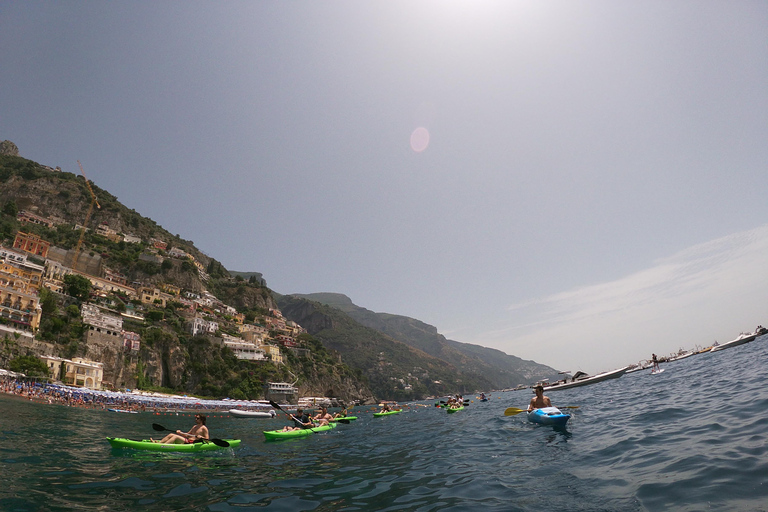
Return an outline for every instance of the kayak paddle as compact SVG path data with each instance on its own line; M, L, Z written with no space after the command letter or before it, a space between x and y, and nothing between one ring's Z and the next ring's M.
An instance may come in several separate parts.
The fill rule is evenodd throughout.
M217 439L209 439L195 440L195 442L207 442L209 441L218 446L223 447L228 447L230 446L229 442L225 441L221 439ZM176 431L168 429L156 423L153 423L152 426L155 431L161 431L176 432Z

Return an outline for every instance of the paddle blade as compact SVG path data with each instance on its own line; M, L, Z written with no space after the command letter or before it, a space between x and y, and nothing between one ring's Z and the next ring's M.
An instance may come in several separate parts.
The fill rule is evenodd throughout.
M351 421L347 419L342 419L340 418L335 420L336 422L346 424L350 424L351 422Z
M158 423L153 423L152 426L155 431L169 431L171 430L167 429L161 425L157 424Z
M579 406L563 406L565 407L560 407L558 408L565 409L577 409L581 407Z
M504 414L506 416L511 416L516 415L523 412L527 412L526 410L512 407L505 409Z
M194 440L195 445L196 444L203 444L212 443L218 446L223 447L225 448L230 446L230 443L221 439L215 439L217 438L209 439L204 439L200 438Z

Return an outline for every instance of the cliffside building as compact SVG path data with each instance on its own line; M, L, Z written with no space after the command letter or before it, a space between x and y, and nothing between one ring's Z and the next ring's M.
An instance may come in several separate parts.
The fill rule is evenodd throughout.
M83 304L81 308L82 319L83 323L89 326L89 331L88 336L90 337L97 333L104 334L111 336L122 338L122 327L123 321L121 316L117 316L102 312L100 308L91 304Z
M26 261L26 257L14 251L2 248L0 266L0 317L7 323L18 329L35 332L39 328L42 312L39 302L38 290L42 283L44 268L39 265Z
M18 231L16 234L13 247L20 250L33 254L42 258L46 258L48 254L51 244L36 235Z
M44 226L50 228L56 227L53 220L42 217L27 211L23 210L18 212L17 216L17 220L22 223L30 223Z
M55 379L60 379L67 385L98 390L102 389L103 367L102 363L79 358L75 358L71 360L53 356L41 356L40 358L45 362L49 369L50 376Z

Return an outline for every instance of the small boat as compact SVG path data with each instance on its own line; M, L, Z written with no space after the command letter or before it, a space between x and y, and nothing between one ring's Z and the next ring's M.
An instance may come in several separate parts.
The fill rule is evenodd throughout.
M108 408L110 409L106 409L110 412L123 413L138 414L138 411L122 409L118 409Z
M454 413L462 410L466 407L462 406L458 406L460 407L447 407L446 409L447 413Z
M679 353L679 354L675 356L668 359L667 362L677 361L694 355L698 352L691 351L689 352Z
M629 366L592 376L588 376L584 374L579 375L580 371L576 374L571 382L559 383L554 384L544 387L544 391L552 391L572 388L591 384L621 377L625 373L629 370Z
M231 409L228 411L231 416L237 417L252 418L274 418L276 414L274 410L264 411L256 411L235 409Z
M318 432L324 432L337 427L337 423L328 423L330 424L315 427L296 430L282 431L282 430L266 431L262 432L267 440L275 440L295 438L308 436Z
M175 444L157 443L150 440L133 440L122 438L118 438L106 437L112 448L127 448L148 451L171 452L194 452L218 450L225 449L225 447L220 446L212 442L184 444ZM224 439L229 444L229 448L237 448L241 441L238 439Z
M718 345L712 347L711 352L714 352L737 346L750 342L757 338L758 335L755 333L750 334L748 333L743 333L735 339L725 343Z
M527 414L528 421L545 425L563 426L567 423L571 416L572 415L563 413L557 407L545 407L543 408L535 409Z

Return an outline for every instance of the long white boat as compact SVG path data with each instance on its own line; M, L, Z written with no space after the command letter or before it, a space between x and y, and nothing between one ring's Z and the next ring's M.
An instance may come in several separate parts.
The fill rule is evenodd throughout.
M572 388L591 384L607 380L621 377L629 369L629 365L625 367L615 370L591 376L574 377L573 381L556 384L544 387L544 391L552 391Z
M718 345L712 347L711 352L715 352L747 343L753 341L758 335L755 333L750 334L748 333L743 333L735 339L725 343Z
M239 409L231 409L228 411L231 416L237 417L258 418L273 418L276 414L274 410L264 411L243 410Z

